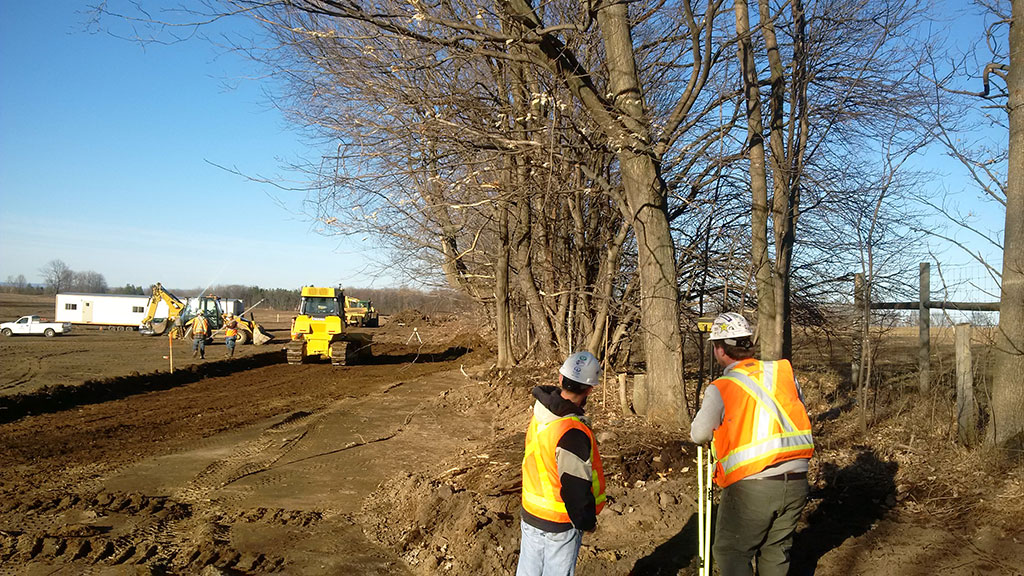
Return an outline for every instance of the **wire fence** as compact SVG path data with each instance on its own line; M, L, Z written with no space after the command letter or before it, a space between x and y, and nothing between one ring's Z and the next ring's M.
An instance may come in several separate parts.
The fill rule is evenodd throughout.
M931 300L967 302L998 302L1000 298L1000 282L998 271L979 263L956 265L937 263L933 267L930 295ZM970 312L946 309L932 311L934 325L950 326L960 323L968 322L976 326L991 326L998 323L998 312L974 311Z

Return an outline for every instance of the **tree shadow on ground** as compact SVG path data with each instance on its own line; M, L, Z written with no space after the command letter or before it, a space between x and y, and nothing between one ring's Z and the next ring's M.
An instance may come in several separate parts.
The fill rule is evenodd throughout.
M629 573L630 576L677 576L683 568L692 567L691 573L696 574L699 560L697 552L698 542L698 514L693 514L679 532L668 540L658 546L648 555L638 560Z
M818 560L830 551L839 547L846 539L859 536L869 531L874 523L883 517L895 502L895 477L898 467L898 463L880 460L872 449L861 447L856 459L848 465L841 467L829 462L824 463L818 476L817 486L812 487L805 526L797 532L794 543L792 564L789 574L799 576L814 575Z

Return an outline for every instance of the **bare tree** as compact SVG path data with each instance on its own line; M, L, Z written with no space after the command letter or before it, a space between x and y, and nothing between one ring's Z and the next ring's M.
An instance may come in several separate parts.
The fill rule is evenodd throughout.
M26 291L28 284L26 277L22 274L18 274L17 276L9 275L6 282L6 290L18 293L22 293Z
M93 271L85 271L79 272L77 271L72 273L70 283L68 288L75 291L90 293L106 293L108 288L107 283L103 274Z
M791 282L798 223L803 213L802 196L824 181L819 158L850 145L842 139L863 142L877 135L885 136L889 123L900 124L913 115L923 96L912 81L916 65L900 42L918 16L917 4L900 0L871 2L809 2L797 0L775 4L770 0L757 0L757 25L752 29L747 0L734 2L738 40L738 55L747 114L749 168L751 193L752 255L757 287L758 328L763 358L790 357L792 345ZM768 63L763 74L758 67L755 54L760 49ZM769 88L766 97L761 94L762 84ZM762 111L767 110L767 125Z
M359 189L374 197L374 214L384 206L421 229L442 231L441 247L449 280L493 303L501 364L507 364L507 290L519 285L544 341L545 323L560 346L593 346L606 317L590 314L594 294L608 295L613 266L593 275L590 265L567 268L573 272L543 289L536 292L527 276L510 282L506 273L511 262L540 262L542 275L558 253L543 252L554 245L524 227L541 213L512 212L533 205L532 195L523 195L542 173L608 195L635 237L640 319L646 365L656 402L655 420L685 423L681 384L681 344L674 245L666 210L670 190L662 175L665 155L708 109L699 97L716 57L712 33L720 2L711 2L698 14L689 1L681 4L683 34L675 36L676 52L693 55L685 84L665 87L664 117L652 119L632 34L635 25L624 3L602 3L581 14L574 6L551 4L541 10L522 0L502 4L481 3L447 4L368 2L234 3L238 7L256 12L297 56L279 69L296 79L297 93L330 96L332 104L319 110L304 106L309 122L339 130L348 151L334 159L344 161L317 203L320 220L336 224L337 192ZM572 196L561 196L562 226L532 227L538 231L556 229L562 238L581 240L596 212L575 209ZM353 178L351 160L358 158L364 167L395 166L375 144L387 133L389 149L428 162L413 172L362 170ZM419 198L411 205L383 197L397 186L379 186L385 179L418 181ZM425 251L435 234L402 233L401 242ZM600 161L596 163L564 145L575 132ZM388 118L386 126L341 104L370 104L377 118ZM618 229L608 263L627 235ZM542 141L554 144L534 159L532 152ZM506 245L517 238L522 251L507 255ZM485 275L473 272L474 258L491 271ZM533 114L546 100L555 102L546 113ZM518 119L529 116L547 120L531 124ZM508 82L523 70L523 81ZM375 64L390 75L376 75ZM593 290L596 277L605 287ZM490 277L490 289L478 281Z
M1007 76L1007 111L1009 118L1009 144L1003 260L1001 280L1001 304L995 351L995 373L993 381L992 416L988 433L989 440L1001 445L1012 444L1018 447L1024 443L1024 386L1020 377L1024 372L1024 0L1013 0L1009 23L1009 70Z
M987 438L990 443L1017 448L1024 442L1024 389L1019 375L1024 371L1024 214L1024 94L1024 27L1024 4L1019 0L977 0L974 4L986 18L984 38L977 43L976 50L959 51L943 59L933 56L931 61L936 90L934 100L935 136L951 156L963 166L983 198L1005 209L1002 235L976 226L972 220L943 204L929 203L935 209L948 217L955 227L970 234L1002 253L1002 267L989 262L982 251L970 248L953 234L932 233L960 247L990 271L1000 284L1000 308L998 329L993 343L994 357L991 410ZM1008 134L1007 146L976 135L992 129Z
M43 276L47 292L56 294L64 290L69 289L72 282L74 273L69 266L59 259L49 261L44 267L40 268L40 272Z

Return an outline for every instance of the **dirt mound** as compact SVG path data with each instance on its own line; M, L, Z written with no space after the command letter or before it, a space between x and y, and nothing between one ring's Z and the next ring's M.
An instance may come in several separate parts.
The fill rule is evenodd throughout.
M13 421L30 414L51 413L87 404L102 402L157 390L163 390L199 381L204 378L220 376L235 372L284 362L284 356L280 349L255 355L192 365L174 372L135 373L122 377L88 380L79 385L65 385L49 386L37 391L29 393L0 396L0 423Z
M437 326L458 321L460 316L450 313L446 313L430 315L415 309L407 309L388 316L387 322L392 325L413 327L430 325Z

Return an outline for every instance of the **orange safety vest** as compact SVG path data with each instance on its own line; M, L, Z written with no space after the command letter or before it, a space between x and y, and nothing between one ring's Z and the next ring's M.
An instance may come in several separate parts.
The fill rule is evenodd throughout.
M536 417L532 419L527 432L525 454L522 467L523 486L522 497L522 505L525 510L536 517L554 522L567 523L571 522L560 494L561 483L558 475L555 453L558 442L567 431L574 428L586 432L591 444L592 476L592 492L595 499L596 513L600 513L605 503L605 479L596 441L590 428L577 417L567 416L546 424L540 424Z
M724 487L781 462L811 457L814 449L809 418L798 393L791 364L788 360L764 361L747 359L740 362L714 383L721 395L725 410L722 425L714 431L714 449L719 458L715 473L715 482Z
M193 334L197 336L200 335L204 335L208 333L209 324L205 316L199 315L194 318L192 322Z
M238 332L237 322L235 322L232 327L230 324L225 330L226 338L236 337Z

